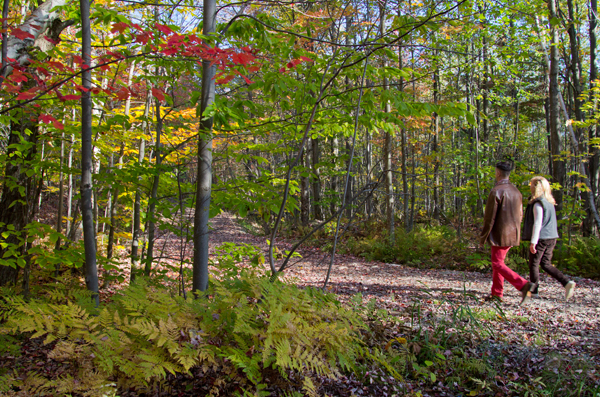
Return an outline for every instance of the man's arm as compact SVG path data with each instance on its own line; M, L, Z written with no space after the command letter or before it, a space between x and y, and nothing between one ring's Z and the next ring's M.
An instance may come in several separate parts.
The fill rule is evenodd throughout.
M486 205L485 209L484 222L483 229L480 236L480 245L484 245L493 227L495 220L498 204L496 197L493 191L489 195Z

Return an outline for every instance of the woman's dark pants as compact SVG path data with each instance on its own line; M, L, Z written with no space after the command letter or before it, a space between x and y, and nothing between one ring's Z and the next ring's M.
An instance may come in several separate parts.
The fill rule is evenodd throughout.
M546 240L539 240L536 246L536 254L529 253L530 282L539 284L539 268L541 267L544 271L563 285L563 288L570 280L559 270L552 266L551 261L556 243L558 239L548 239ZM534 291L531 293L538 294L537 285Z

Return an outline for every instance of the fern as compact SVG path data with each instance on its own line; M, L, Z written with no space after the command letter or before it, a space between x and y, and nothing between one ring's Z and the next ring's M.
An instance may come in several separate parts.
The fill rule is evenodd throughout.
M136 387L142 391L171 374L189 374L192 369L221 371L223 384L234 380L250 395L268 395L264 385L265 373L274 370L284 379L293 373L295 379L304 379L294 387L310 396L317 394L316 378L322 376L336 378L342 370L353 370L356 359L372 357L361 341L360 332L365 326L356 313L345 308L331 296L315 289L300 289L279 279L271 281L256 267L239 267L223 261L224 270L220 279L213 279L209 290L199 299L175 297L168 288L141 279L114 297L113 302L99 310L78 302L84 294L71 287L55 288L40 299L25 302L20 296L6 295L2 307L10 307L6 322L0 330L6 334L28 333L33 337L44 337L47 343L56 342L50 358L72 364L73 371L62 379L42 379L39 374L32 374L26 390L36 390L33 394L61 390L67 383L75 381L92 394L112 388L106 379L113 379L117 385Z

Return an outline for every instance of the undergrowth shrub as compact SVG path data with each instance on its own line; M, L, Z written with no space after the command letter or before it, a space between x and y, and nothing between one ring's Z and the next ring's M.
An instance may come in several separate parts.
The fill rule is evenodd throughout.
M569 273L588 278L600 279L600 241L596 238L576 237L572 239L571 245L562 244L556 247L553 257L553 264L559 268L565 270Z
M31 338L45 337L45 343L54 345L48 357L70 365L70 371L50 379L31 371L25 381L12 380L14 386L39 396L60 393L89 396L106 395L124 387L142 392L157 386L170 374L189 374L194 371L219 373L223 384L239 385L225 394L266 396L271 394L267 387L273 387L273 376L277 375L277 385L281 390L313 396L317 394L318 378L334 378L345 372L355 371L355 361L368 360L384 365L377 357L371 354L362 341L360 332L366 328L359 315L341 305L332 295L313 288L300 289L279 279L271 281L256 258L245 265L236 264L239 255L224 255L219 262L221 277L212 279L209 290L196 299L180 297L167 288L142 279L116 295L111 303L98 309L91 306L88 291L61 287L49 288L46 296L27 302L17 295L5 295L4 315L7 321L0 328L1 333L7 335L29 333ZM246 253L254 253L247 247L242 247Z
M368 260L372 260L405 264L421 260L428 260L435 256L447 255L449 259L464 257L465 246L457 237L455 232L452 228L445 226L430 226L416 225L415 229L409 233L402 229L396 229L394 244L390 244L386 235L375 234L367 237L351 237L340 247L341 251L364 257Z

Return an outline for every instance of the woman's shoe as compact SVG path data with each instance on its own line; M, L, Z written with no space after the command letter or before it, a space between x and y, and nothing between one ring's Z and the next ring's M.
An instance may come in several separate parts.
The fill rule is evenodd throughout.
M576 283L573 281L569 281L565 286L565 301L569 300L573 295L575 291Z

